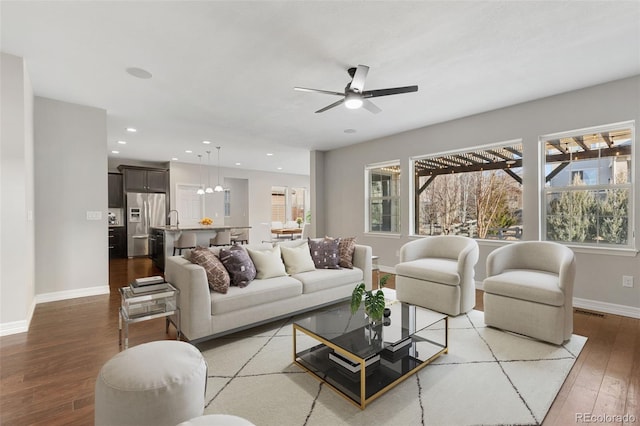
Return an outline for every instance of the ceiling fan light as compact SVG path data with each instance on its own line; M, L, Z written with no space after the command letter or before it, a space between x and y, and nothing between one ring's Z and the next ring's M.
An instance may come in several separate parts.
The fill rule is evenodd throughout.
M224 188L220 185L219 184L214 187L213 191L218 192L223 192L224 190Z
M363 101L362 97L357 94L353 93L347 93L346 97L345 98L345 106L350 109L357 109L363 106Z

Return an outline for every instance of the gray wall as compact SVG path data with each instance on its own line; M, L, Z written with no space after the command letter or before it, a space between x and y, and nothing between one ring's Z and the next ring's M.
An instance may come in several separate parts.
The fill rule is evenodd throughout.
M244 223L250 225L250 242L259 242L265 239L270 239L270 233L264 231L261 226L262 223L271 223L271 186L299 187L310 188L309 176L304 175L288 174L222 167L220 171L220 180L224 182L229 178L244 179L248 180L248 221ZM189 164L177 162L170 162L170 206L176 206L175 193L176 184L200 184L200 170L198 164ZM215 224L222 224L224 213L223 194L205 194L205 214L214 219ZM217 183L217 168L211 168L211 176L215 176ZM207 177L207 169L203 165L203 176Z
M35 277L34 270L35 259L33 214L34 210L33 174L34 167L33 150L33 93L30 81L22 58L2 53L0 57L0 80L1 106L0 123L1 127L0 140L0 324L0 335L26 331L34 308Z
M384 269L391 270L398 261L398 252L401 246L415 237L408 236L410 203L409 183L410 157L517 139L522 139L524 146L523 171L523 215L526 226L524 240L537 240L539 230L539 135L630 120L638 120L640 116L640 76L629 78L427 127L356 145L326 152L324 156L324 212L327 235L356 235L359 242L371 245ZM630 306L632 314L640 315L640 261L636 252L597 251L575 248L578 269L574 294L585 305L596 303L598 308L623 311ZM367 164L400 159L402 170L401 207L402 211L401 238L367 235L364 231L364 169ZM484 279L486 257L492 250L504 243L480 241L481 255L476 271L476 280ZM640 187L636 180L635 203L635 236L639 235L640 213ZM635 287L631 289L621 287L622 275L634 275ZM634 153L634 170L637 174L640 158L638 146L640 140L636 134L636 147ZM639 120L636 124L636 133L640 126Z
M249 208L248 179L230 178L225 178L222 186L230 191L230 216L225 218L225 225L232 226L247 226L249 222Z
M53 298L81 296L92 294L108 293L107 192L107 163L106 114L105 110L43 98L35 97L35 185L36 207L35 213L36 227L36 294L59 293ZM101 212L101 220L87 220L88 211Z

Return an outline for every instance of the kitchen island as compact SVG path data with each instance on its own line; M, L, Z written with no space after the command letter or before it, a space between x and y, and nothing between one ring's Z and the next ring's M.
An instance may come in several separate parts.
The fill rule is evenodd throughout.
M151 228L150 245L150 255L155 265L164 271L165 258L173 255L174 244L183 232L195 232L197 241L196 242L198 246L208 247L210 239L214 237L220 231L242 229L250 229L250 226L231 226L217 225L199 226L164 226Z

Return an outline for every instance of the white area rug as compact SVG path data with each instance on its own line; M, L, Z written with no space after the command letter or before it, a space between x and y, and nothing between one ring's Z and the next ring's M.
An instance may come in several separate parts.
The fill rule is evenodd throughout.
M449 320L449 352L425 368L374 401L364 410L359 409L292 363L292 320L274 323L198 345L209 364L205 414L223 413L243 417L257 425L438 425L535 425L541 423L586 341L585 337L575 335L562 346L547 344L484 326L482 311L474 311Z

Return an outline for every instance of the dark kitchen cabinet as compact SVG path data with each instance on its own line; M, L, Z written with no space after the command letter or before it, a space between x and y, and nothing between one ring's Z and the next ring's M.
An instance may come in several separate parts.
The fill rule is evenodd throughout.
M165 262L164 232L163 230L154 229L150 237L149 243L150 249L150 256L154 265L164 272Z
M124 204L123 187L123 178L122 174L116 173L108 173L108 208L122 208Z
M123 225L118 227L110 227L109 230L108 236L109 258L125 258L127 251L127 240L126 229Z
M119 169L123 172L124 178L124 188L126 192L159 193L166 193L168 188L168 171L163 169L151 169L135 167L120 166Z

